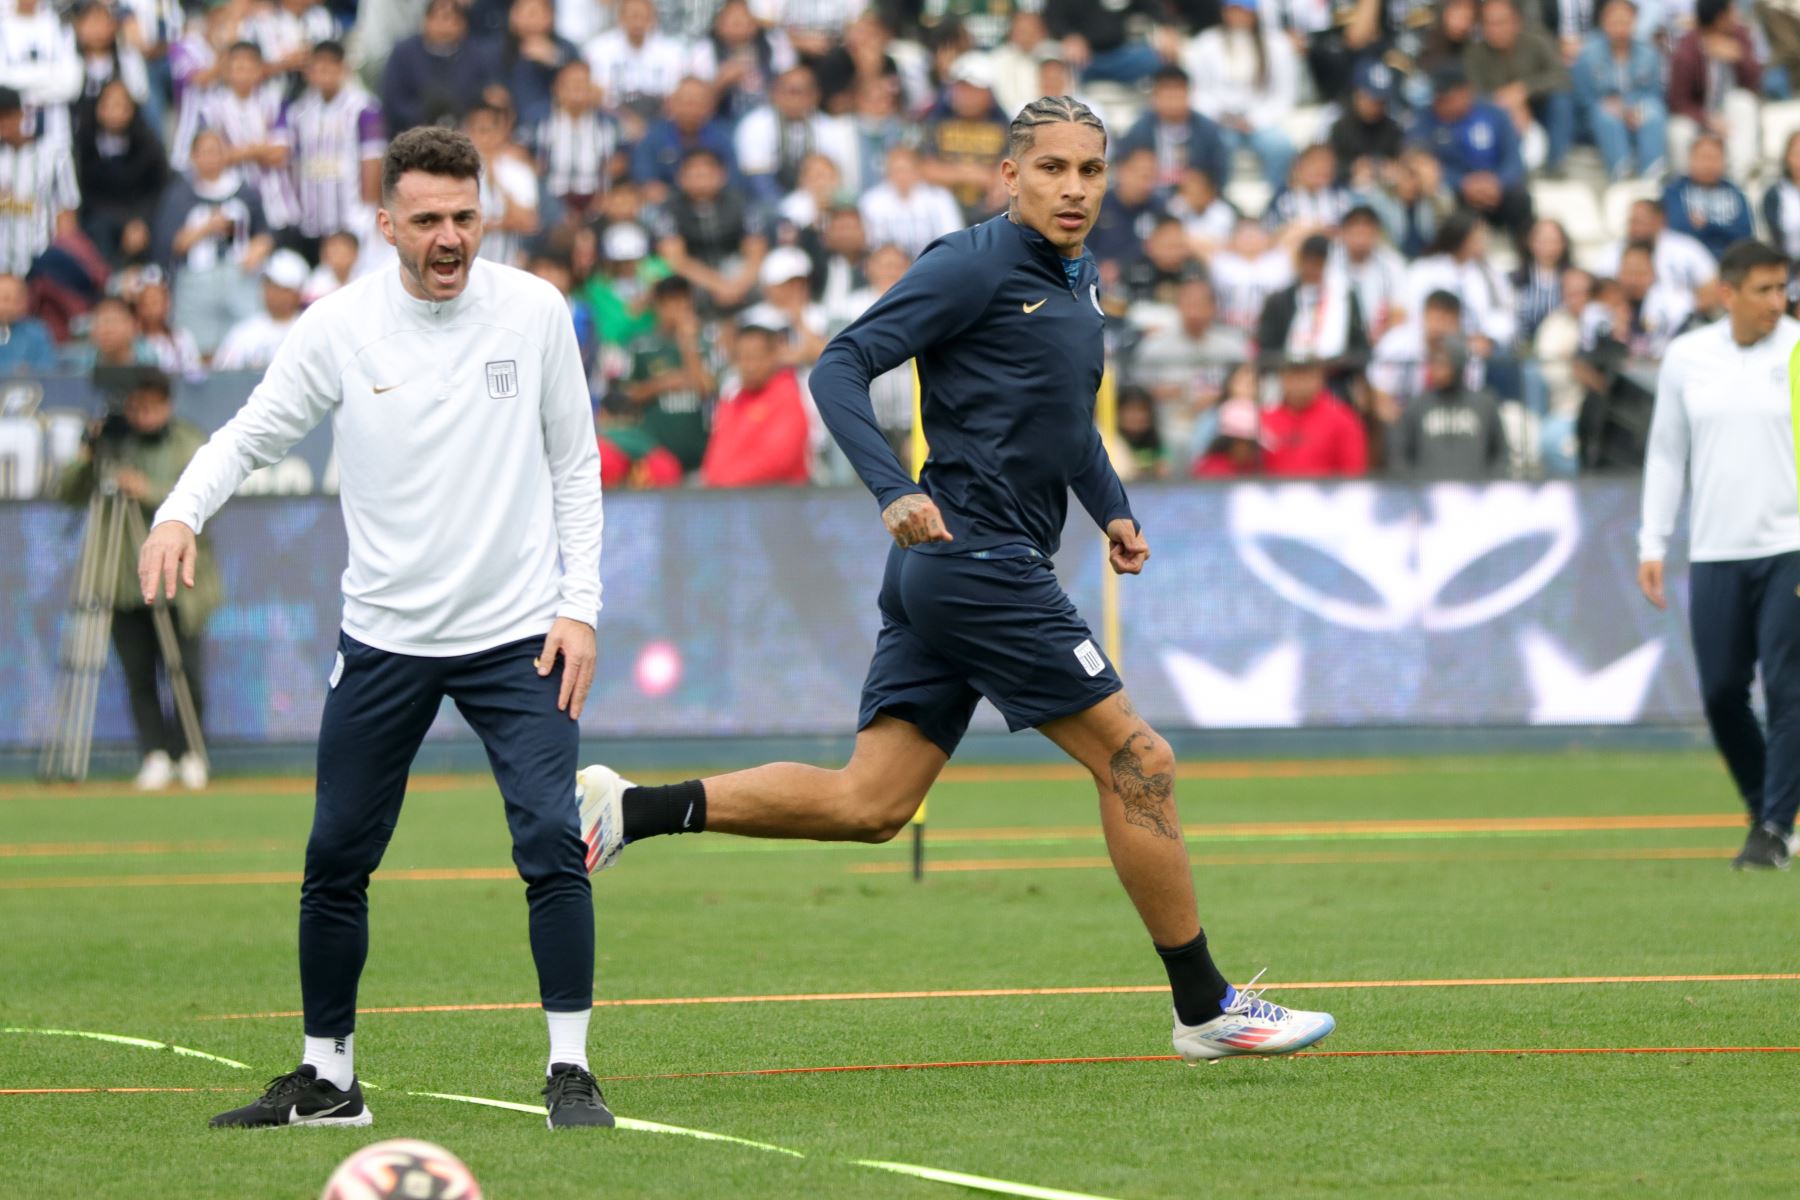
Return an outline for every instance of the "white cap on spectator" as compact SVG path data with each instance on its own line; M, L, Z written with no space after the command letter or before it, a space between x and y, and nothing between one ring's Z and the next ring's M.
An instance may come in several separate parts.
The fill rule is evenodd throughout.
M605 258L612 262L636 261L647 257L649 249L648 237L640 226L626 221L608 226L603 234L602 251Z
M950 80L954 83L962 83L990 90L994 89L996 73L991 58L985 53L972 51L957 57L950 70Z
M760 272L760 284L767 289L795 279L810 279L812 272L811 260L803 250L792 246L782 246L771 251L764 260Z
M303 287L311 273L311 269L303 256L290 249L282 249L272 253L262 271L264 278L280 287L298 291Z

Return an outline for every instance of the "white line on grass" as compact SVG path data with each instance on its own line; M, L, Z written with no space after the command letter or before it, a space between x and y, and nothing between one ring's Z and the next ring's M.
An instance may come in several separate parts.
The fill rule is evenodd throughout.
M156 1050L168 1050L178 1055L214 1062L236 1069L251 1070L249 1064L186 1047L147 1039L99 1032L74 1030L23 1028L3 1028L0 1032L5 1034L73 1037Z

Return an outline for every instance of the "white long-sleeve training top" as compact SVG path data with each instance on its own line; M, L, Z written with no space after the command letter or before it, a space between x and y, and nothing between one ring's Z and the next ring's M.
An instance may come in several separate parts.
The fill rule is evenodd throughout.
M1661 366L1646 459L1639 540L1640 561L1664 559L1679 509L1685 476L1691 480L1690 560L1725 561L1765 557L1800 549L1800 508L1797 504L1795 449L1790 414L1788 364L1800 334L1800 322L1784 316L1771 336L1749 346L1738 345L1725 318L1672 340Z
M566 303L552 286L525 272L479 259L471 262L469 282L458 298L440 304L418 300L404 290L397 268L365 276L306 309L245 405L196 455L156 517L200 529L253 470L276 462L327 414L332 421L349 555L342 581L345 633L388 652L436 657L469 654L546 632L558 616L594 624L602 602L599 568L603 519L598 456L586 383Z

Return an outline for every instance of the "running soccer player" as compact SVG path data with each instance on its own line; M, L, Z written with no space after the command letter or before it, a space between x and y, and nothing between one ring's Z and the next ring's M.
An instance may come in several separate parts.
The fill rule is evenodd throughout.
M355 281L307 309L241 411L199 451L162 507L139 560L144 597L193 583L195 535L254 469L273 463L323 418L332 420L349 548L343 620L319 734L316 803L300 901L299 956L305 1032L302 1063L249 1105L215 1116L213 1126L368 1125L372 1120L353 1068L357 989L368 948L367 886L397 823L412 760L447 695L482 739L498 781L529 908L530 941L551 1039L545 1101L550 1128L615 1124L587 1063L585 1040L592 1003L594 917L574 789L579 717L593 677L602 519L599 467L584 373L565 302L553 287L524 272L480 260L479 153L463 134L421 127L395 137L384 158L378 226L398 253L398 268Z
M1190 865L1176 809L1172 750L1131 705L1118 676L1051 569L1072 490L1109 539L1112 570L1138 575L1150 553L1094 425L1093 410L1104 367L1097 267L1083 248L1106 189L1105 128L1090 108L1068 97L1045 97L1026 106L1012 122L1002 176L1011 200L1006 214L935 240L899 282L826 348L811 377L812 391L831 431L879 502L893 541L879 598L882 624L864 688L855 752L841 771L785 762L664 787L636 787L600 765L582 771L583 831L594 870L611 865L624 845L657 835L706 830L758 837L884 842L905 827L962 739L979 698L988 697L1014 730L1034 727L1092 772L1110 857L1163 962L1174 994L1174 1047L1188 1061L1295 1051L1331 1032L1332 1016L1283 1008L1230 985L1213 962L1197 913ZM870 381L916 357L931 453L918 485L903 470L873 416Z
M1738 869L1786 869L1791 863L1796 812L1800 805L1800 534L1794 434L1789 409L1790 363L1800 342L1800 323L1785 315L1788 262L1780 252L1757 240L1743 240L1728 248L1719 265L1728 317L1673 339L1661 365L1646 457L1639 542L1639 584L1646 598L1659 609L1666 607L1664 561L1682 499L1684 475L1691 482L1689 615L1703 708L1713 739L1747 808L1750 830L1733 866ZM1760 665L1768 716L1766 735L1750 705L1751 683Z

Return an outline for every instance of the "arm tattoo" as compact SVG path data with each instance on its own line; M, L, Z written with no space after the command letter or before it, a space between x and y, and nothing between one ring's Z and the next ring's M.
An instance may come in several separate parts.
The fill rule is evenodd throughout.
M1113 788L1122 801L1127 822L1172 840L1180 840L1181 832L1172 819L1173 776L1168 773L1146 774L1137 747L1139 743L1150 744L1149 734L1140 731L1132 733L1110 759Z

